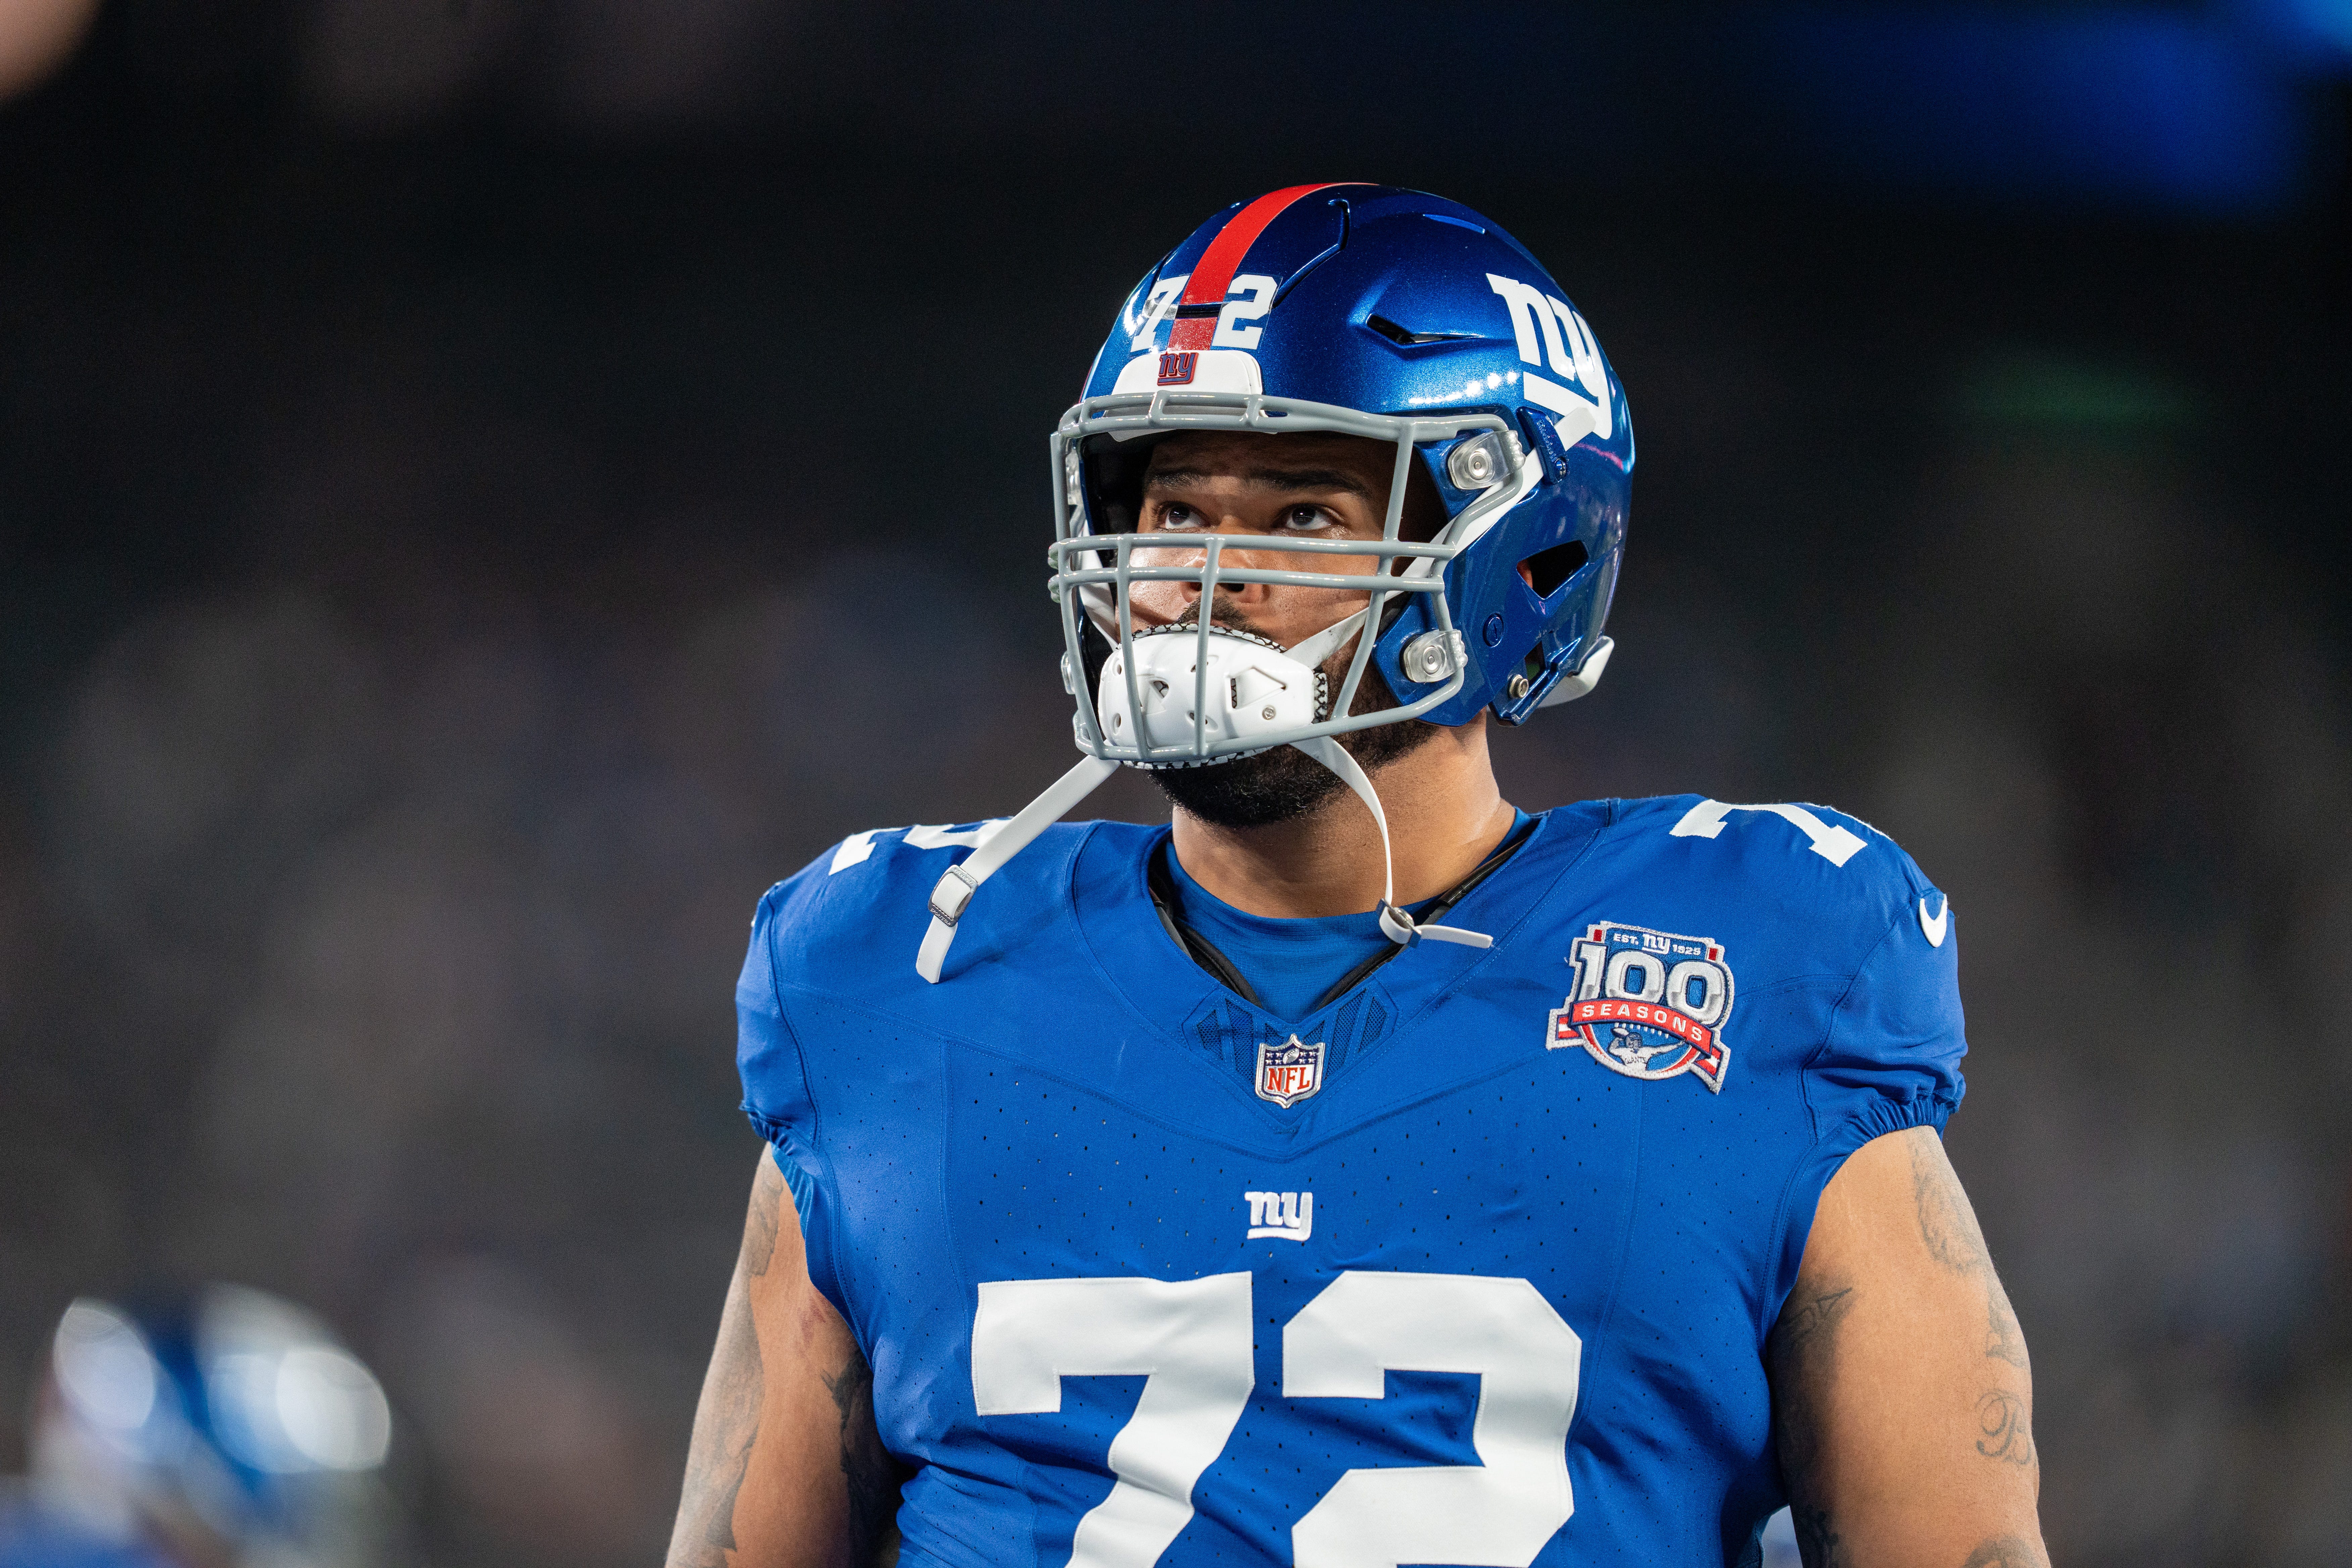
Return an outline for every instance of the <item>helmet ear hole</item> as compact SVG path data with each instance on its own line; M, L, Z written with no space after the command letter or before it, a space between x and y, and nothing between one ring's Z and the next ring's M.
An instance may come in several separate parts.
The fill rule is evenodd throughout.
M1167 437L1164 433L1123 442L1104 435L1089 437L1081 448L1084 493L1089 531L1098 533L1134 532L1139 526L1143 480L1152 448Z
M1590 560L1589 551L1582 541L1571 540L1539 552L1521 561L1518 568L1521 577L1539 598L1549 599L1568 583Z
M1424 463L1414 462L1408 472L1405 500L1400 519L1400 537L1410 542L1425 542L1435 538L1449 521L1444 504ZM1401 569L1402 561L1395 563Z

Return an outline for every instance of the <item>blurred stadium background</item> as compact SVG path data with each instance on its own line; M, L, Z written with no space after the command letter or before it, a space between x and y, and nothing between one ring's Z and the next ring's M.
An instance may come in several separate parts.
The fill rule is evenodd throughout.
M2352 1562L2352 715L2347 708L2352 7L2331 0L1842 6L821 5L805 0L14 0L1 8L0 438L0 1474L26 1465L20 1424L50 1331L76 1294L232 1278L321 1311L383 1377L422 1560L591 1568L656 1560L759 1142L735 1113L730 987L757 894L849 830L996 815L1026 801L1068 753L1044 579L1045 437L1133 278L1214 208L1295 179L1370 178L1437 189L1490 212L1552 263L1620 366L1643 447L1614 667L1597 697L1497 741L1515 800L1678 791L1837 803L1902 838L1961 911L1973 1089L1949 1139L2034 1345L2049 1542L2067 1564L2314 1564ZM1158 798L1129 778L1107 810L1151 818Z

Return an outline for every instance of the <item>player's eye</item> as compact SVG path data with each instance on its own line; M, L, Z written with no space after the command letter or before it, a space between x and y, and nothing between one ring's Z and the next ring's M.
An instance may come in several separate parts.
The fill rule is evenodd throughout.
M1153 526L1159 531L1195 531L1204 526L1201 514L1194 510L1181 503L1162 501L1155 507Z
M1309 505L1299 505L1286 509L1279 521L1280 530L1288 532L1321 531L1332 529L1338 521L1325 508Z

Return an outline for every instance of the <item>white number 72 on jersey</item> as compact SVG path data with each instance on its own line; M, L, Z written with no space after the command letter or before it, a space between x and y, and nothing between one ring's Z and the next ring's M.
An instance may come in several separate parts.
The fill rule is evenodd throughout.
M1574 1510L1565 1446L1578 1395L1581 1341L1527 1279L1350 1270L1341 1274L1284 1327L1284 1397L1381 1399L1388 1370L1479 1374L1481 1383L1472 1436L1479 1466L1350 1468L1292 1528L1296 1568L1386 1568L1432 1563L1525 1568ZM1173 1283L1132 1276L982 1282L972 1335L972 1389L980 1415L1058 1412L1063 1376L1146 1375L1134 1415L1112 1440L1106 1461L1118 1479L1109 1496L1078 1521L1068 1568L1151 1568L1193 1516L1192 1488L1227 1442L1255 1387L1251 1275L1234 1273Z

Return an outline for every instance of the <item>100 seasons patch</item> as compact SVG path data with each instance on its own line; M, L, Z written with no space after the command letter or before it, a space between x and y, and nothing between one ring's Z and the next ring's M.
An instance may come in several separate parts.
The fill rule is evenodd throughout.
M1601 1065L1630 1078L1662 1080L1688 1071L1718 1094L1729 1062L1722 1030L1733 1005L1734 980L1720 945L1710 940L1602 921L1590 926L1587 936L1572 943L1568 961L1576 970L1577 984L1564 1005L1549 1013L1547 1048L1580 1045Z

